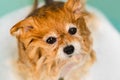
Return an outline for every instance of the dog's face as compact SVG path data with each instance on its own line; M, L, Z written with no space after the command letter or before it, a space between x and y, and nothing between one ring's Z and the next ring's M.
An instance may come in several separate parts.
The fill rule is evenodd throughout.
M86 25L84 18L85 13L84 12L82 9L83 5L81 4L80 0L67 0L69 1L64 4L62 3L54 3L53 5L49 6L42 7L41 9L37 10L33 16L29 17L15 25L11 30L11 34L15 35L17 37L19 46L19 60L24 63L25 66L27 66L27 68L34 68L39 74L54 75L63 74L64 71L67 70L67 72L71 70L76 66L80 66L85 64L88 60L92 60L93 56L91 56L93 50L92 49L92 42L90 38L90 32Z

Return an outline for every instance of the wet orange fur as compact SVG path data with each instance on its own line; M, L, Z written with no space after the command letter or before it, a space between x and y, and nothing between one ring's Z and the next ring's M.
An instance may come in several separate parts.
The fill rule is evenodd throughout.
M19 74L23 77L23 80L54 80L58 79L59 76L62 68L66 63L70 61L70 59L63 60L59 58L58 59L57 52L60 45L65 45L67 41L67 43L74 41L78 41L83 45L81 45L84 52L89 55L89 57L84 64L85 65L80 66L79 69L75 69L73 72L73 73L68 74L71 76L66 80L78 80L78 77L81 78L87 71L91 65L95 60L95 54L93 49L92 48L92 42L91 33L89 29L86 25L84 16L86 15L80 0L67 0L69 1L64 4L63 2L55 2L50 5L46 5L36 10L27 18L21 21L14 26L12 27L11 32L12 35L16 36L16 37L18 41L19 56L17 61L17 65ZM65 30L65 26L70 23L76 25L79 31L79 37L72 36L66 32L68 31ZM57 40L58 40L56 45L52 45L48 44L43 39L52 34L52 32L56 33L57 35ZM75 76L79 74L80 74L80 76Z

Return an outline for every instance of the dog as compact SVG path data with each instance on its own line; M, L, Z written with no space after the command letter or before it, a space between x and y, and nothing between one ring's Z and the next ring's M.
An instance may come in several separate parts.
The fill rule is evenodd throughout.
M85 18L88 14L88 13L85 9L85 5L84 1L80 0L68 0L66 3L62 2L50 0L46 0L46 4L43 6L39 8L37 8L37 0L35 0L35 4L32 12L25 19L21 21L16 24L11 28L10 33L17 38L18 44L18 58L16 61L16 69L18 74L21 78L21 80L83 80L83 79L87 73L90 67L95 61L96 59L95 52L92 47L93 43L93 41L91 35L91 31L90 31Z

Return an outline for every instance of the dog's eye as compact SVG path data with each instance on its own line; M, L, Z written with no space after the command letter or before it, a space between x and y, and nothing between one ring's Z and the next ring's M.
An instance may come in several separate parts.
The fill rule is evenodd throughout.
M68 32L72 35L73 35L77 32L77 28L73 27L71 28L70 28Z
M45 41L49 44L52 44L56 42L56 38L54 37L50 37Z

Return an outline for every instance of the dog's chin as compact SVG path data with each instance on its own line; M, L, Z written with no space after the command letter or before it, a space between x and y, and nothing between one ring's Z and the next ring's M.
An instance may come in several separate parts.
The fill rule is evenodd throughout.
M60 77L64 77L68 75L70 74L68 73L70 73L75 69L76 69L81 66L84 65L85 61L86 61L87 55L82 54L79 54L72 56L69 62L64 65L61 71L60 76Z

